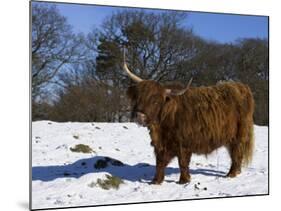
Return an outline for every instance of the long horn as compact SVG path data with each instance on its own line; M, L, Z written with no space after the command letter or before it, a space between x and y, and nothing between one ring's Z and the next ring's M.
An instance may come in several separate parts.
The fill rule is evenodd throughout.
M178 96L183 94L190 88L193 78L191 78L188 83L186 87L187 88L181 89L183 90L178 90L166 89L166 94L171 95Z
M125 47L123 50L123 60L124 58L123 63L123 68L124 70L132 80L138 83L139 82L143 81L143 79L142 79L131 72L127 66L126 62Z

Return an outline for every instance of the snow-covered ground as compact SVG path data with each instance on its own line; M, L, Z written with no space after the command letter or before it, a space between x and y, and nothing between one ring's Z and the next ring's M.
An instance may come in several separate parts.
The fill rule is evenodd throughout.
M166 170L165 180L162 185L153 185L149 184L154 175L155 169L155 159L149 138L148 130L133 123L59 123L48 121L32 122L32 209L59 207L66 207L140 202L218 197L264 194L268 194L268 127L255 126L255 149L253 161L249 166L243 169L241 174L235 178L224 178L230 166L230 159L226 150L222 148L214 152L207 157L203 156L193 155L190 165L191 173L191 183L184 185L177 184L179 177L179 171L177 159L173 160ZM120 185L119 189L111 189L107 190L95 185L98 179L105 179L107 175L117 176L122 179L124 183ZM109 161L106 168L95 168L96 161L105 159L106 157L120 161L125 165L111 165ZM69 149L78 144L88 145L95 151L89 154L74 152Z

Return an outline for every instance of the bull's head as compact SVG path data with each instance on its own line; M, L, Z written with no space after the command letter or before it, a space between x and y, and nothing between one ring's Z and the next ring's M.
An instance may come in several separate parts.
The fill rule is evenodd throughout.
M169 87L164 86L157 82L152 80L144 80L132 73L129 69L126 63L125 58L125 50L124 53L124 58L123 69L134 82L136 82L136 85L129 87L127 91L127 94L130 99L132 103L133 109L133 113L137 118L138 123L145 126L151 124L158 123L160 119L160 115L161 111L166 103L172 99L173 99L173 96L178 96L184 94L189 87L192 81L192 78L186 87L181 89L173 89Z

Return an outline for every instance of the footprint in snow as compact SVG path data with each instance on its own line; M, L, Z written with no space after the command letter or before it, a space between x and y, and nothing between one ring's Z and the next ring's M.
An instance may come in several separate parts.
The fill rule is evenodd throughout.
M221 192L219 192L218 195L221 196L230 196L232 195L227 193Z
M264 174L265 174L265 170L260 170L259 173Z
M63 203L63 201L57 199L54 203L56 205L62 205Z
M68 149L67 145L63 144L64 145L60 145L56 147L56 150L61 149L61 148Z
M203 189L200 185L202 184L199 182L195 184L194 185L194 190L202 190L207 191L207 187L203 187Z
M140 187L138 187L140 186L136 187L132 190L135 192L139 191Z

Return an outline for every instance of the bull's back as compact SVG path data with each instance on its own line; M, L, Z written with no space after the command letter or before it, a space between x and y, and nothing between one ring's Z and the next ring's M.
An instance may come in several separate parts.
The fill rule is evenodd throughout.
M178 99L178 105L176 132L175 130L177 138L182 141L184 147L188 147L192 152L200 154L206 154L211 152L221 146L226 145L236 140L239 122L247 112L249 113L251 109L251 102L252 96L248 87L240 83L229 82L210 87L200 87L191 89Z

